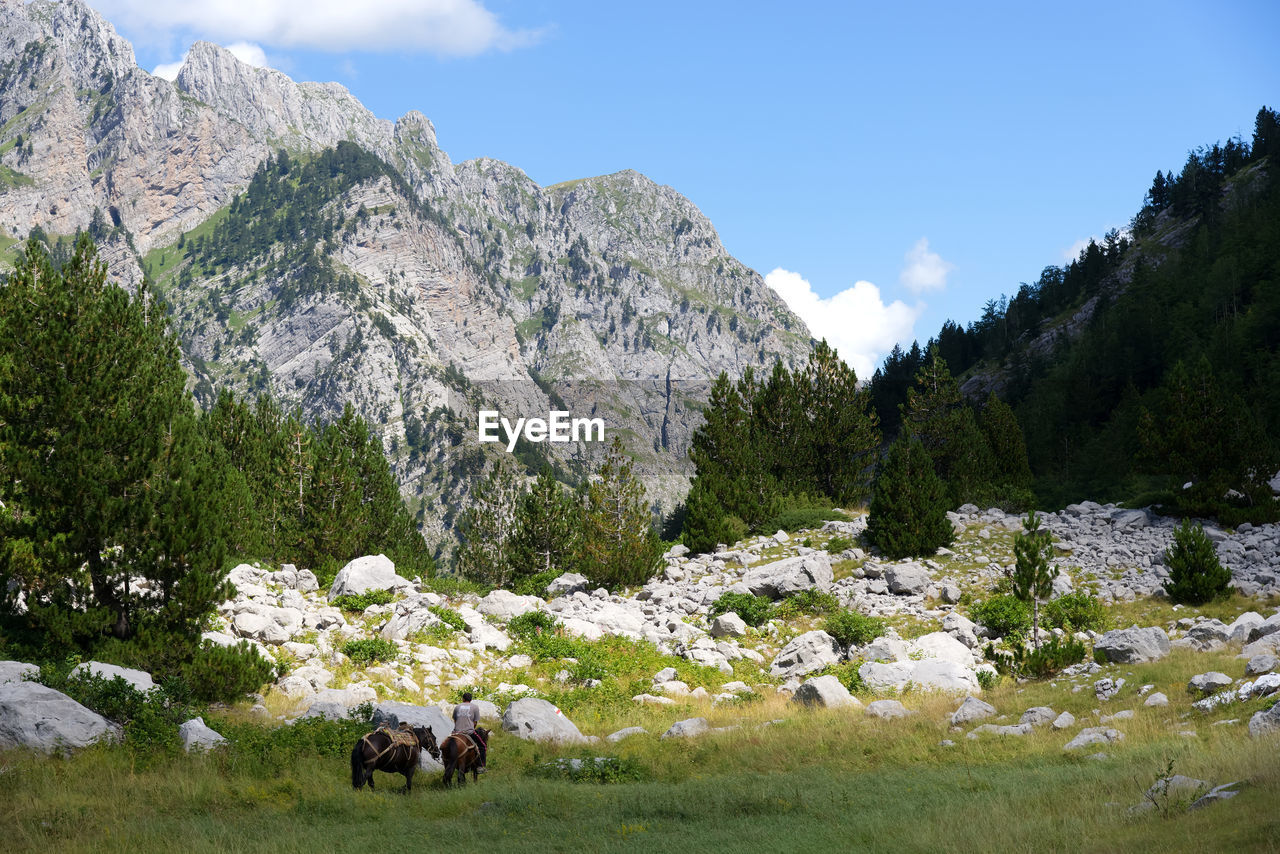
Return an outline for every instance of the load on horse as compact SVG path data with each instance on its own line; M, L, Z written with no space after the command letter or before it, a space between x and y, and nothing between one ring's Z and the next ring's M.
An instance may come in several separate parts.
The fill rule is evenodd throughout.
M431 728L425 727L413 727L403 721L397 730L385 726L363 736L357 742L351 754L352 780L353 787L358 790L367 782L371 790L374 790L373 775L374 770L403 774L406 779L406 793L411 791L412 779L419 764L420 751L424 749L436 759L440 760L440 751Z

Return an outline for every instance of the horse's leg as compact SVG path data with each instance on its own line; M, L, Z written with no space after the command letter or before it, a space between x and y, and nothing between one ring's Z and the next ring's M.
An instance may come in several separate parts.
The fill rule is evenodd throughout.
M407 770L403 772L406 779L406 786L405 793L408 794L411 792L412 781L415 771L414 765L410 765Z

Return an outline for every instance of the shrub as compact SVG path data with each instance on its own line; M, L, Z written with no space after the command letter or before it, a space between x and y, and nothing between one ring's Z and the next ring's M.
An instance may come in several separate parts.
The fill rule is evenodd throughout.
M761 529L766 532L775 532L779 530L793 532L805 529L819 528L827 521L845 519L844 515L834 508L804 507L793 507L782 510L772 517Z
M827 543L825 549L829 554L837 554L852 548L855 542L850 538L839 535L837 535L830 538Z
M824 622L823 629L834 638L842 647L849 648L870 642L884 633L885 623L883 619L863 615L851 610L845 610L831 615Z
M946 487L935 473L932 460L917 437L910 436L898 440L893 444L876 480L875 493L870 505L866 536L887 557L894 559L932 554L940 547L948 545L953 541L954 533L951 522L946 515L947 508Z
M399 655L399 650L393 642L380 638L368 638L348 641L342 648L342 652L356 664L367 664L376 661L388 661L393 660Z
M999 683L999 675L988 670L977 670L976 676L979 687L984 691L990 691Z
M985 649L985 657L995 665L999 672L1018 677L1041 678L1055 674L1064 668L1084 660L1089 651L1085 644L1068 636L1063 638L1055 636L1039 647L1028 651L1024 644L1016 640L1009 645L1007 651L997 651L991 643Z
M973 605L969 610L969 618L982 625L995 634L1002 637L1021 636L1031 627L1031 616L1030 607L1024 602L1011 595L1001 594L990 597L986 601Z
M772 601L766 597L741 593L725 592L712 605L708 615L712 618L730 612L736 613L747 625L759 627L769 619L772 608Z
M1164 588L1172 601L1183 604L1203 604L1225 594L1228 590L1231 579L1231 571L1222 566L1217 557L1214 545L1199 524L1194 525L1185 518L1174 532L1174 542L1164 555L1165 563L1169 570L1170 577Z
M777 604L773 610L775 616L786 619L805 614L819 615L833 613L840 609L839 601L836 596L814 589L809 589L798 593L785 599Z
M543 611L531 611L512 618L507 625L507 634L516 639L525 639L540 634L554 631L559 625L558 621L551 615Z
M302 756L315 756L332 760L344 760L350 755L354 742L368 732L370 726L368 718L356 715L354 719L342 720L328 720L320 718L301 718L289 726L267 727L257 723L239 723L228 720L220 721L214 726L228 741L228 751L234 757L254 760L244 765L265 775L277 775L280 767L290 767Z
M275 669L271 663L262 658L254 647L244 641L233 647L215 645L207 642L195 652L191 661L183 667L183 680L190 686L193 698L205 702L232 702L258 689L276 677Z
M543 596L548 585L567 570L559 568L555 568L530 575L519 576L512 582L511 591L519 595L526 595Z
M1047 602L1045 606L1045 624L1049 627L1062 629L1069 632L1082 631L1104 631L1108 622L1107 610L1102 602L1086 592L1077 591Z
M451 630L458 631L466 631L466 624L464 619L457 611L442 605L428 606L429 611L441 619Z
M632 759L612 757L587 757L585 758L563 758L535 765L528 773L532 775L549 779L565 780L577 783L590 783L603 784L642 781L645 777L642 768Z
M346 612L360 613L370 606L377 605L385 605L391 603L396 595L390 590L371 590L360 594L347 594L335 598L331 604Z

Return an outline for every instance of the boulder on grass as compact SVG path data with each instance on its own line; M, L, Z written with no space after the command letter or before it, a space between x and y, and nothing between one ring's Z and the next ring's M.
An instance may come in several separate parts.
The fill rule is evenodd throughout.
M358 595L374 590L398 590L412 589L412 582L401 577L396 573L394 563L383 554L371 556L364 556L351 561L338 572L328 594L329 601L343 595Z
M60 692L35 682L11 682L0 685L0 748L24 748L48 754L80 748L101 741L119 740L120 728Z
M575 725L554 704L539 698L525 697L512 702L503 716L502 726L505 731L527 740L571 744L584 743L588 741Z
M834 638L825 631L815 630L800 635L785 646L771 664L770 674L776 678L784 679L796 676L804 676L821 670L832 664L838 663L841 657L838 645Z
M154 682L150 674L143 671L95 661L90 661L78 665L70 671L72 676L77 676L87 673L95 675L109 681L117 677L121 678L137 690L144 693L155 687Z
M226 743L226 739L219 733L207 726L201 717L197 717L183 723L179 727L179 735L185 751L190 752L194 749L208 750Z
M1171 649L1171 644L1167 633L1160 627L1150 627L1140 628L1136 627L1126 629L1109 631L1100 637L1094 644L1095 652L1102 652L1109 661L1115 663L1140 663L1157 661L1168 655Z
M845 686L833 675L828 674L810 679L801 684L793 696L793 701L806 705L818 707L835 708L849 706L861 706L860 701L853 697Z

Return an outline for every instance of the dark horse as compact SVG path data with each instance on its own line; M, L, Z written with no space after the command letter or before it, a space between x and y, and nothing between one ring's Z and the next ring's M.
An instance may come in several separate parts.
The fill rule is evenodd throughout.
M433 732L428 727L411 727L403 722L398 731L384 727L362 736L353 749L351 756L352 780L353 787L358 790L367 782L371 790L374 790L373 770L404 774L406 780L406 793L411 791L412 779L419 762L420 751L424 749L438 761L440 754Z
M468 771L472 773L473 781L478 780L478 769L480 758L479 750L467 735L460 733L452 733L443 740L440 745L441 760L445 767L443 781L446 787L450 786L453 774L457 770L459 785L465 786L465 778ZM491 731L477 726L476 732L487 743Z

